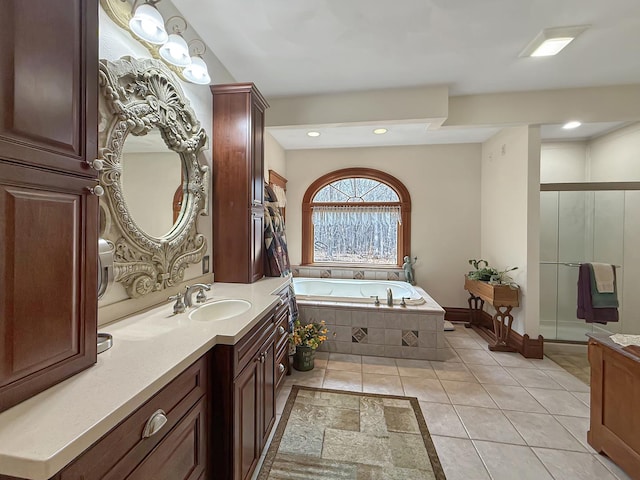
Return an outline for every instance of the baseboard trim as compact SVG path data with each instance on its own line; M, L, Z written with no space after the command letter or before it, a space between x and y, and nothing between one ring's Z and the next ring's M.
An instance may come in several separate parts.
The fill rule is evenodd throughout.
M470 318L468 308L450 307L443 307L445 311L445 320L455 322L469 322Z
M445 310L445 319L450 321L459 322L468 322L470 327L474 329L488 344L495 342L495 335L493 331L493 319L491 315L485 311L479 312L478 318L470 321L471 316L468 308L448 307L443 307ZM511 329L507 344L516 349L520 354L526 358L542 359L544 352L544 338L540 335L536 338L532 338L527 334L522 335Z

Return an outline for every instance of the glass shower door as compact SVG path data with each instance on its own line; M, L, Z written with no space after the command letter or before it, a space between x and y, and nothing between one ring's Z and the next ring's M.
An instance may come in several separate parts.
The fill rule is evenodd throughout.
M585 262L599 262L623 265L624 211L624 191L542 191L541 196L541 210L540 321L540 332L545 338L570 341L586 341L585 334L591 332L596 328L603 328L612 332L617 331L618 324L610 323L605 326L587 323L576 316L577 302L577 284L579 264ZM621 302L622 276L618 271L618 297Z

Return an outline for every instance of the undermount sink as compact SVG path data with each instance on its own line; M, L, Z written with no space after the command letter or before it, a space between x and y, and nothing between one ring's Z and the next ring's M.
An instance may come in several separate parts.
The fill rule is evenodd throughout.
M196 321L217 321L227 319L241 314L249 310L252 306L250 302L238 299L230 299L211 302L201 306L191 312L189 318Z

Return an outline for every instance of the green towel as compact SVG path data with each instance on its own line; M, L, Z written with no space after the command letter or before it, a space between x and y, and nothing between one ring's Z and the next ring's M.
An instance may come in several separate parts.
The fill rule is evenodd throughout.
M614 293L599 293L596 284L593 266L589 263L590 276L591 292L592 304L593 308L618 308L619 306L617 295L617 285L615 271L614 267Z

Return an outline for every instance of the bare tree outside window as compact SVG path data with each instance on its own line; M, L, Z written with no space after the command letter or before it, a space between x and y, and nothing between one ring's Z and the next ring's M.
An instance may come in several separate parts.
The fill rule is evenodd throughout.
M400 219L400 200L397 193L387 185L378 181L366 178L346 178L334 182L320 189L312 199L312 219L314 227L313 256L314 262L351 263L367 263L396 265L398 261L398 230Z

